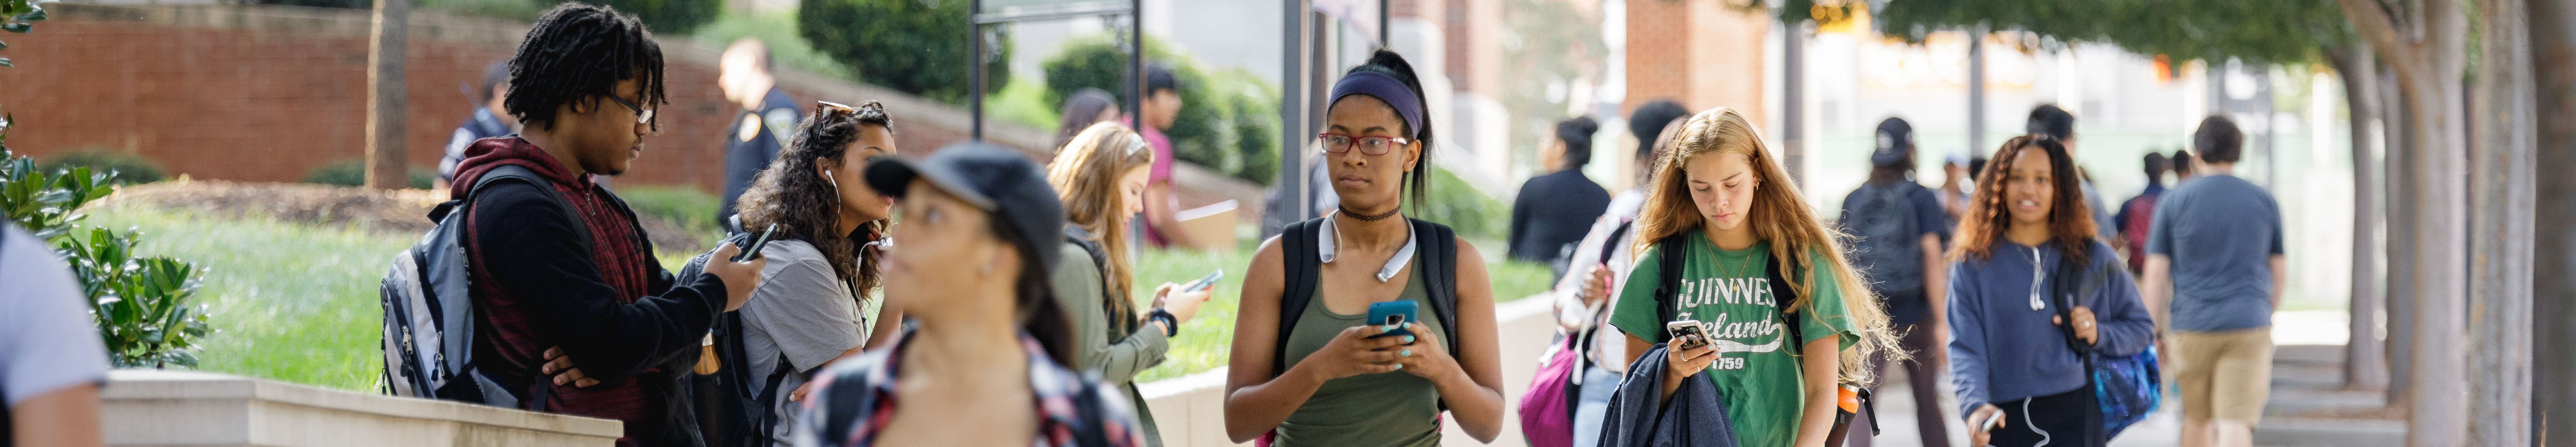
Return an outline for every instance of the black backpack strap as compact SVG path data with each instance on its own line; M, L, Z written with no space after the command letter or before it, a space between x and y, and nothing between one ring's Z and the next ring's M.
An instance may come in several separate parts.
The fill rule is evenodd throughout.
M1453 231L1447 226L1422 220L1408 218L1413 228L1417 248L1415 262L1425 269L1426 291L1430 297L1433 316L1445 328L1447 348L1454 353L1458 348L1459 332L1456 315L1458 300L1456 293L1456 238Z
M1109 264L1107 253L1093 234L1077 226L1067 225L1063 227L1065 241L1078 246L1084 250L1089 257L1096 271L1106 274ZM1119 308L1114 306L1119 302L1111 301L1120 297L1107 281L1102 281L1101 286L1102 296L1108 298L1101 301L1106 315L1116 316L1120 315ZM1131 333L1135 326L1124 326L1113 322L1111 330L1107 331L1108 343L1114 344L1121 341Z
M1795 290L1786 279L1782 262L1775 257L1767 257L1765 268L1770 288L1774 298L1775 312L1783 325L1788 337L1785 341L1794 355L1804 355L1803 346L1807 339L1803 335L1803 330L1798 311L1787 303L1798 297Z
M2081 360L2085 360L2088 371L2090 368L2092 346L2082 341L2072 326L2071 310L2078 302L2075 296L2079 292L2086 267L2074 263L2074 257L2070 255L2080 248L2061 245L2061 257L2051 274L2051 300L2056 302L2056 312L2062 324L2058 325L2070 349L2076 352Z
M1286 360L1286 347L1293 330L1318 285L1317 276L1320 265L1316 243L1322 219L1312 219L1292 223L1283 229L1280 239L1283 273L1283 293L1279 300L1280 314L1274 342L1273 377L1283 373L1290 366Z
M1598 258L1601 263L1605 264L1613 258L1617 250L1623 246L1619 242L1633 227L1634 221L1623 221L1607 237L1603 242L1601 251Z
M1690 244L1686 243L1685 235L1676 234L1657 241L1655 247L1658 254L1657 270L1659 283L1653 294L1656 301L1656 308L1660 322L1667 322L1679 319L1675 305L1680 288L1682 269Z

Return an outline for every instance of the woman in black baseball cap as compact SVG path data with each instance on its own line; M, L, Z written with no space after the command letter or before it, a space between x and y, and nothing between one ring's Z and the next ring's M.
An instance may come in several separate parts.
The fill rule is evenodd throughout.
M1062 256L1055 246L1065 226L1063 207L1037 166L1016 151L976 142L949 146L918 162L889 157L871 159L864 174L869 187L900 201L898 212L903 218L888 237L902 244L884 256L886 304L914 322L892 345L831 366L816 378L794 432L798 446L890 445L1082 445L1137 446L1143 444L1129 406L1120 394L1063 367L1073 361L1071 331L1064 311L1051 296L1049 278Z

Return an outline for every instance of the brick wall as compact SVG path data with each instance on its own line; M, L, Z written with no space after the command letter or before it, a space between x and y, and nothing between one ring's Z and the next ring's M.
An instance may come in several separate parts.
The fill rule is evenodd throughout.
M11 148L36 156L95 149L139 154L161 163L174 175L245 181L298 181L313 168L364 156L367 54L366 11L278 7L199 6L129 7L57 4L35 33L10 36L7 53L19 67L0 70L0 107L20 120L9 136ZM407 53L408 83L407 156L413 166L434 169L453 130L473 111L475 100L466 93L488 63L509 57L526 25L416 13ZM665 36L666 86L671 104L659 109L662 133L646 139L644 154L621 181L642 184L678 184L712 190L723 180L721 151L739 107L726 102L715 84L715 50ZM917 153L963 139L963 132L909 119L905 105L921 102L873 88L806 88L809 83L782 82L800 102L816 99L814 90L834 90L836 102L885 98L898 120L899 146Z
M1772 20L1758 12L1739 11L1720 2L1680 2L1646 1L1627 3L1626 81L1627 95L1620 109L1633 110L1640 102L1671 97L1698 111L1721 106L1733 107L1760 127L1767 119L1762 106L1764 64L1762 52Z

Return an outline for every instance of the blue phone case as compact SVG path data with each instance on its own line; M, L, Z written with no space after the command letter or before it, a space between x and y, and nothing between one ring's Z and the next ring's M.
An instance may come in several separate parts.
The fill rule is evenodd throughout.
M1369 308L1367 322L1372 325L1384 325L1409 323L1417 321L1418 305L1415 301L1409 300L1392 301L1372 303ZM1370 338L1392 336L1413 335L1408 329L1398 328Z

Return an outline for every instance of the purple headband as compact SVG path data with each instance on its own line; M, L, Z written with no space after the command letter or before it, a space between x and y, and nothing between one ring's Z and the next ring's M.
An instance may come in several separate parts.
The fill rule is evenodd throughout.
M1329 98L1334 101L1353 94L1368 95L1379 99L1389 105L1406 123L1404 138L1414 139L1423 127L1423 116L1422 105L1413 90L1392 76L1373 71L1354 71L1339 79L1330 90Z

